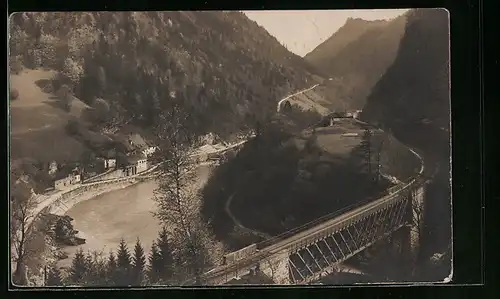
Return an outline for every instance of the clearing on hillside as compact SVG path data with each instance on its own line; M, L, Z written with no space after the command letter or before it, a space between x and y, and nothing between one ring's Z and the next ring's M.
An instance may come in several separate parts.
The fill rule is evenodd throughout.
M322 115L326 115L330 113L329 109L323 105L329 105L329 103L319 96L312 90L294 96L289 98L288 101L293 105L298 105L301 109L305 111L310 110L315 111Z
M10 86L18 91L19 95L17 99L9 102L11 135L11 159L30 157L43 161L49 160L66 160L71 157L77 157L83 149L83 144L66 134L65 127L69 119L82 117L82 113L90 108L85 104L74 97L69 113L63 109L57 97L51 92L44 92L43 87L50 84L56 72L48 70L34 69L36 70L25 69L18 75L10 75Z

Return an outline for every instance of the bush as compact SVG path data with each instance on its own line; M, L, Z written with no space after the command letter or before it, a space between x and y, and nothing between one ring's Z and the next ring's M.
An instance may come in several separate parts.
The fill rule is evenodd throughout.
M16 60L17 61L13 61L10 65L10 69L11 73L17 75L21 73L23 69L23 66L21 62Z
M10 95L9 99L12 100L10 101L18 99L19 95L19 93L17 89L13 88L11 88L10 91Z
M68 134L72 136L79 135L81 131L81 124L76 120L72 119L68 121L68 122L66 125L66 130Z

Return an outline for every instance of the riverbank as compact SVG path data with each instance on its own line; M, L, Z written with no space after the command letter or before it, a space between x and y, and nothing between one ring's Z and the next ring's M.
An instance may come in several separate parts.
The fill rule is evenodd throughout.
M81 236L86 239L86 243L81 245L64 247L63 249L69 257L58 262L59 267L68 268L71 264L72 258L77 250L102 252L105 257L112 251L116 251L120 241L122 237L131 251L138 237L144 249L145 255L148 256L153 242L157 239L160 228L160 223L153 213L156 209L156 203L154 199L154 191L159 186L155 180L144 180L139 183L133 184L98 194L94 193L85 197L95 196L86 200L81 199L64 213L73 219L74 229L78 230ZM197 178L192 186L193 190L199 189L208 178L213 167L212 163L202 163L195 170Z

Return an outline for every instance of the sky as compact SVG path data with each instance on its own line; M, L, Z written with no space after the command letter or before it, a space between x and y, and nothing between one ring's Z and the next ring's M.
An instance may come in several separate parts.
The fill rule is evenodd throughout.
M274 36L292 52L300 56L303 56L327 39L346 23L347 18L360 18L366 20L392 19L406 12L409 9L379 9L375 10L291 10L281 11L277 10L271 11L243 11L248 17L256 22Z

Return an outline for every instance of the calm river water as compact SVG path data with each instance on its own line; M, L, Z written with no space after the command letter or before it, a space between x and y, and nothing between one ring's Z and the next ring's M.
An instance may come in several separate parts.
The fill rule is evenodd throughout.
M138 237L139 237L146 253L149 253L152 243L157 237L160 226L158 220L153 217L152 213L157 206L153 198L153 193L157 186L156 181L152 180L122 189L103 194L89 200L83 201L73 206L66 214L74 219L73 225L76 230L80 231L86 240L86 244L64 248L70 257L58 262L60 267L70 267L72 258L78 249L82 248L86 251L99 250L108 255L110 250L116 251L122 236L128 245L130 253ZM210 166L204 165L197 168L198 180L194 187L199 188L206 182L210 174Z

